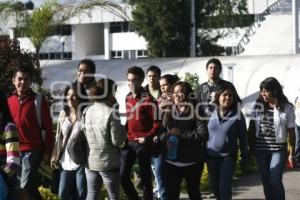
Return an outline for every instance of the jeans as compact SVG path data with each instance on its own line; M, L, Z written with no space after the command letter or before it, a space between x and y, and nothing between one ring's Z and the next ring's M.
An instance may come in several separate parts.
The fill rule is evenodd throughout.
M295 129L295 162L298 164L300 164L300 126L297 126L296 124Z
M166 198L166 187L164 177L164 159L162 154L160 154L156 157L153 157L153 171L155 179L156 187L157 187L159 196L161 200L165 200Z
M80 166L78 169L74 170L64 170L62 169L60 174L59 193L59 198L62 200L76 200L74 199L84 200L86 197L87 186L86 185L86 178L84 168L84 166Z
M37 186L38 188L37 178L38 180L37 173L41 161L42 153L41 151L27 151L25 152L21 152L21 174L20 187L26 191L30 199L34 199L35 195L38 193Z
M202 200L201 194L200 191L200 181L203 168L203 163L198 163L191 165L183 167L176 166L171 164L165 161L166 185L167 200L179 200L180 192L180 188L182 180L184 177L186 183L188 195L190 200Z
M87 200L96 200L100 199L100 189L102 185L102 180L108 192L109 198L111 200L119 200L120 198L120 171L119 169L108 171L93 171L86 168L85 170L86 172L87 181L88 189Z
M150 144L141 144L134 142L129 141L127 145L121 150L121 170L120 168L121 176L121 181L122 187L125 193L129 200L139 200L140 198L131 180L131 170L134 164L136 159L138 160L139 170L140 168L140 174L142 186L144 200L152 200L153 198L152 184L151 163L151 148Z
M266 200L284 200L285 198L285 192L282 180L284 168L285 168L287 157L287 153L286 149L281 151L255 151L255 155L258 165L263 185L264 192Z
M206 159L208 168L209 178L212 188L213 192L216 197L217 200L231 200L232 198L232 181L235 169L236 163L236 158L231 156L221 157L212 157L208 155L207 155Z

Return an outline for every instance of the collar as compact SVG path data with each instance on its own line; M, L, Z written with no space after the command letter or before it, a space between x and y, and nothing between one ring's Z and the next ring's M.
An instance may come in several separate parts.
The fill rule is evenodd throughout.
M219 77L218 79L213 82L212 83L209 79L207 82L209 86L214 86L218 84L219 84L219 83L222 79Z

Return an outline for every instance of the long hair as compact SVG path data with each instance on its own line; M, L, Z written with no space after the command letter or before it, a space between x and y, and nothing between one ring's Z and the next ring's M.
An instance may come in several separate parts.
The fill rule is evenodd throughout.
M77 97L79 102L78 103L79 108L81 109L76 112L80 112L80 118L82 114L84 109L86 108L89 102L89 101L86 97L88 96L86 91L84 87L81 84L73 83L71 85L67 85L65 89L64 90L64 95L63 99L64 105L64 109L66 113L66 115L69 115L70 113L70 108L67 104L67 99L66 99L68 91L71 89L74 91Z
M277 79L273 77L269 77L265 79L260 83L260 91L262 91L264 89L271 93L271 94L278 102L277 108L281 111L285 110L284 109L284 105L286 104L290 104L290 103L285 95L284 96L283 90L281 85ZM267 102L264 101L262 95L260 94L257 100L257 102L261 103L265 106L268 107L268 106Z
M228 84L225 84L223 85L217 90L215 94L215 98L214 102L219 108L219 98L223 92L224 93L226 90L230 90L233 96L233 100L232 104L229 109L234 111L237 112L238 108L239 98L235 92L234 91L234 87L233 89L232 85Z

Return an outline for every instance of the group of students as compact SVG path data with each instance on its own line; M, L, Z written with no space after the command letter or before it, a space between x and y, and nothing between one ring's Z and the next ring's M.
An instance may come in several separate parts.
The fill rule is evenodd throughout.
M271 76L261 82L259 96L254 105L250 115L250 123L248 131L245 118L240 109L241 100L233 84L220 78L222 67L220 60L213 58L208 61L206 66L208 81L202 84L194 91L189 83L179 80L177 76L169 74L161 76L161 70L156 66L150 66L145 73L142 68L134 66L127 69L127 80L129 92L126 98L126 123L124 127L120 122L119 105L115 95L118 86L110 79L95 80L94 76L96 69L95 63L88 59L81 60L78 65L76 80L65 88L63 105L59 116L57 132L54 139L52 121L46 99L42 97L40 109L37 105L37 94L31 88L31 73L24 67L18 67L12 79L16 90L7 100L1 94L1 112L0 165L1 175L5 180L11 195L20 187L25 191L22 195L28 194L28 199L39 199L36 180L37 170L41 162L48 164L54 169L60 169L60 178L58 195L60 199L100 199L100 187L104 183L110 199L120 199L120 186L129 200L141 199L132 181L132 169L137 160L141 182L142 195L145 200L156 198L171 200L179 199L181 182L185 180L188 195L191 200L201 200L200 181L204 165L206 161L213 193L218 200L232 199L232 181L238 157L238 148L240 151L242 170L247 166L251 155L255 155L261 176L266 200L285 200L285 195L282 179L283 172L287 158L293 165L295 149L295 116L294 107L288 101L279 82ZM76 163L68 150L69 142L83 132L87 143L86 163ZM146 86L142 87L145 77L149 81ZM152 179L154 174L156 189L153 188Z

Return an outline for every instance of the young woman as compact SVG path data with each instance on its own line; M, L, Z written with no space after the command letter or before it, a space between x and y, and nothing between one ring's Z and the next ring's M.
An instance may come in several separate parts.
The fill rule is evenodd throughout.
M51 160L51 168L57 168L59 164L61 170L60 174L59 191L59 198L63 200L76 199L86 199L86 178L84 168L84 166L76 164L71 158L67 150L68 143L71 141L72 137L75 137L81 131L82 127L81 122L80 122L83 110L88 103L85 98L80 98L87 95L85 89L82 87L78 88L77 84L73 83L71 86L67 86L64 92L64 94L66 105L65 110L67 111L65 117L60 117L59 123L61 130L57 133L55 146L53 152Z
M163 170L164 166L164 160L163 155L161 151L161 142L158 135L153 138L154 148L154 153L155 155L153 160L154 166L153 170L155 174L155 179L156 187L154 190L158 199L162 200L166 200L166 189ZM157 99L160 112L160 117L163 118L165 111L170 110L172 106L172 87L175 82L178 81L178 77L175 75L167 74L163 76L159 80L161 92L162 93Z
M251 147L253 148L258 165L263 185L265 197L268 200L285 200L285 192L282 180L283 171L285 167L287 158L287 156L289 161L293 166L294 144L295 135L294 131L295 127L295 114L293 105L289 103L288 99L284 94L281 86L277 79L269 77L260 83L260 93L252 112L252 119L250 123L249 131L252 137ZM287 141L290 145L290 149L287 152Z
M88 158L85 171L86 172L88 191L87 200L98 200L100 197L100 188L103 182L104 183L109 195L109 199L114 200L120 200L120 166L121 160L119 147L124 143L126 137L124 128L121 124L118 110L112 107L111 97L113 88L107 85L108 81L103 81L99 80L91 89L90 92L91 98L95 103L87 108L84 120L85 133L87 138L88 146Z
M164 116L168 118L166 120L166 133L163 134L163 142L165 145L165 158L166 156L165 170L167 198L169 200L175 200L179 199L180 191L180 186L183 178L185 179L187 186L187 190L190 200L197 200L201 199L200 187L200 180L203 168L202 143L206 141L207 137L207 128L205 122L197 120L194 108L195 106L194 99L191 98L193 92L191 86L186 82L176 82L172 88L172 101L173 99L172 112Z
M217 200L232 200L232 180L234 173L237 159L238 147L240 147L241 155L241 163L245 164L248 157L248 151L247 134L245 118L238 108L238 99L236 95L235 96L231 85L224 84L215 92L215 100L216 108L213 112L209 120L208 125L209 138L207 142L206 151L206 158L210 181L212 188Z

